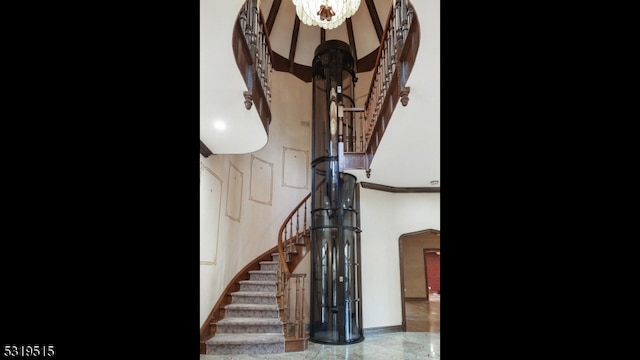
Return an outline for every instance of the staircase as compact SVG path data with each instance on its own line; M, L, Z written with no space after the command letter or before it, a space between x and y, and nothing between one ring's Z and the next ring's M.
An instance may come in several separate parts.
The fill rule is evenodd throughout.
M240 287L239 291L231 293L232 299L231 304L224 306L225 314L223 319L216 322L216 334L210 339L206 341L206 354L226 355L233 354L273 354L285 352L285 337L283 329L283 323L280 319L277 298L277 279L278 253L272 253L272 261L260 261L260 270L249 270L250 279L239 281Z
M200 330L200 354L232 355L237 354L271 354L306 350L308 338L305 327L304 309L308 301L304 296L304 280L307 274L295 274L291 273L311 250L311 237L309 215L309 193L288 216L281 227L278 238L278 245L260 255L241 269L229 283Z

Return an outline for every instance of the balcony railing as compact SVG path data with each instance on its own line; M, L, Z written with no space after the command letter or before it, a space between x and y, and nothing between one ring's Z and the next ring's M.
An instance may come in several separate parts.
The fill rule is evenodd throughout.
M271 54L271 48L265 27L265 22L256 0L248 0L241 9L233 36L233 47L235 58L248 90L243 93L245 106L249 110L254 103L267 133L268 133L271 116L270 106L271 102L271 88L270 81L272 69Z
M368 164L372 159L378 146L396 105L399 99L406 107L410 89L405 85L414 63L419 43L419 26L415 17L413 7L408 0L396 0L395 5L391 8L383 35L369 92L369 96L365 104L363 129L364 135L364 150L367 154Z
M396 106L399 100L405 107L408 103L408 95L411 89L406 86L407 80L413 66L419 45L419 25L412 5L406 0L396 0L394 4L390 9L377 58L367 100L363 108L347 108L339 109L340 129L339 137L340 143L339 156L340 170L357 169L368 169L378 147Z

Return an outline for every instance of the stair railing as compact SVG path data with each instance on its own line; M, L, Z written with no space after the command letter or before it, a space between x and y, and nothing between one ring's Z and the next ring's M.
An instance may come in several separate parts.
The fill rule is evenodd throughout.
M391 7L379 50L369 91L369 95L364 108L364 122L362 131L364 135L365 151L371 161L390 119L399 98L405 107L408 102L409 87L405 86L414 63L419 43L419 26L411 26L417 23L413 7L408 0L395 0L395 5Z
M304 280L307 274L292 274L289 267L289 263L292 254L298 254L298 246L307 244L305 238L310 236L311 221L310 216L311 206L310 202L311 194L310 192L294 209L284 221L279 231L277 245L279 257L277 283L278 306L281 310L280 315L285 327L285 338L297 340L305 338L304 307L305 302L304 289ZM293 298L291 294L292 287L296 290Z
M290 274L287 286L287 303L292 305L291 296L291 282L295 281L295 287L293 315L289 311L289 318L285 319L287 332L285 334L288 338L295 339L301 339L305 338L304 317L304 306L305 302L304 291L304 280L307 274L301 273L297 273L293 274Z
M271 117L271 75L273 68L271 58L271 47L266 29L265 22L257 0L247 0L241 10L233 33L232 44L237 65L243 77L248 90L243 93L245 106L248 111L254 104L268 134Z

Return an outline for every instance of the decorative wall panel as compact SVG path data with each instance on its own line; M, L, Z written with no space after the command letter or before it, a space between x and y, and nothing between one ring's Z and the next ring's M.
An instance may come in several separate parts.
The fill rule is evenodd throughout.
M200 167L200 264L216 265L220 220L222 191L223 180L201 162Z
M309 152L301 150L290 148L283 146L283 181L282 186L303 189L308 189L309 177L310 169Z
M269 205L272 205L273 174L273 164L258 158L252 155L251 159L250 190L249 199L256 202Z
M229 167L227 189L226 216L236 221L240 222L242 198L243 174L234 164L230 162Z

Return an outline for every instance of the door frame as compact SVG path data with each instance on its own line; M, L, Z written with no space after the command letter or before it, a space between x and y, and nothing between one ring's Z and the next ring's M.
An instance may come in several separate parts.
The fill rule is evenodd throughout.
M441 231L433 229L428 229L409 233L401 234L398 240L399 244L399 256L400 278L400 292L401 296L402 318L402 331L406 333L406 321L405 298L405 292L403 260L403 245L404 241L422 241L420 237L425 237L433 234L439 236ZM430 250L435 250L440 251L440 247L435 248L433 247L429 247ZM426 278L426 264L424 264L425 274ZM428 300L428 287L426 290ZM440 245L439 239L437 244Z

